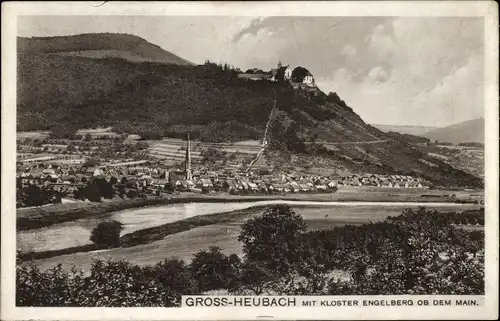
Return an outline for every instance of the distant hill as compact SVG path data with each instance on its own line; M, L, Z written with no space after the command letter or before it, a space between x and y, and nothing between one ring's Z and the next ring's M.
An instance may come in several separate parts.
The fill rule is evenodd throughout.
M118 35L84 35L82 36L46 38L28 45L21 40L19 46L24 48L18 52L17 103L17 129L21 131L44 130L75 130L83 128L112 127L114 131L145 136L184 138L189 131L192 138L210 142L236 141L250 139L261 140L273 109L268 134L271 148L282 152L305 153L333 161L335 168L344 168L358 172L395 173L424 177L437 185L460 186L481 186L481 180L422 152L408 143L409 136L385 133L367 124L335 93L326 94L318 90L294 90L291 84L239 79L235 69L211 63L198 65L157 62L133 62L122 57L96 59L81 55L53 54L73 51L76 47L88 50L120 50L127 48L126 52L141 52L132 48L158 48L137 37ZM341 143L333 150L305 146L313 141ZM167 52L163 57L178 57ZM111 43L102 39L114 39ZM96 45L92 39L99 39ZM273 110L274 100L277 107ZM123 39L123 44L116 39Z
M372 124L372 126L373 126L384 132L397 132L401 134L405 134L417 136L421 136L426 133L433 130L437 129L437 127L424 126L420 126L388 125L382 125Z
M471 142L484 143L484 119L482 118L462 122L457 124L442 128L436 129L422 135L423 136L430 139L434 142L436 140L440 142L458 143Z
M125 34L100 33L98 34L84 34L68 36L50 37L38 37L28 38L18 37L17 42L18 53L23 54L46 54L72 56L76 56L99 59L106 58L121 58L133 62L157 62L180 65L192 65L192 63L165 50L156 45L152 44L137 36Z

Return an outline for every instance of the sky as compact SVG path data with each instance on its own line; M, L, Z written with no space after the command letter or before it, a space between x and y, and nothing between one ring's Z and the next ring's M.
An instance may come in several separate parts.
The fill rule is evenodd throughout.
M325 92L335 92L369 124L428 126L442 127L484 116L484 47L483 18L457 17L307 17L175 16L23 16L18 19L18 36L26 37L67 35L98 32L111 32L132 34L140 37L192 62L200 64L207 60L228 63L244 70L255 67L266 70L274 68L279 60L292 67L302 66L311 71L319 88Z

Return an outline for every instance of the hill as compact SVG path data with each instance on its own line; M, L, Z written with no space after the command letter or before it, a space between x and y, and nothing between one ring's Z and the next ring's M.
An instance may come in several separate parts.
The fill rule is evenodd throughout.
M304 161L313 164L326 160L324 167L350 169L358 172L397 173L424 177L438 185L461 186L481 186L482 180L456 169L410 145L404 135L385 133L367 124L334 93L326 94L318 90L294 90L290 84L238 79L236 71L229 67L208 63L199 66L170 64L151 62L134 63L125 59L111 58L97 59L71 55L56 55L52 52L61 48L47 45L31 51L21 50L18 54L18 72L17 127L19 131L44 130L75 130L83 128L112 127L114 131L138 134L148 138L170 137L183 139L189 131L193 139L214 143L247 140L261 140L267 123L269 122L268 138L272 150L303 155ZM328 143L340 143L330 149Z
M434 141L453 143L460 143L471 142L484 143L484 119L482 118L462 122L457 124L442 128L436 129L422 135Z
M133 63L120 59L92 59L81 57L52 55L33 53L19 53L18 61L18 131L48 130L64 126L78 128L113 127L114 130L140 134L146 131L153 131L173 137L184 137L189 130L195 139L220 141L229 140L260 139L276 99L278 110L272 115L287 125L293 120L300 124L305 138L315 136L318 140L333 141L365 141L378 140L383 133L367 124L335 95L328 96L321 92L296 92L291 86L265 81L249 81L237 78L236 72L210 63L199 66L183 66L154 63Z
M137 36L125 34L100 33L98 34L84 34L68 36L50 37L38 37L28 38L18 37L17 42L17 47L18 53L23 54L31 53L32 54L45 54L86 57L99 59L106 58L121 58L133 62L157 62L180 65L192 65L192 63L165 50L156 45L152 44Z
M421 136L426 133L435 129L437 129L437 127L424 126L416 126L394 125L384 125L372 124L372 126L384 132L397 132L401 134L406 134L416 136Z

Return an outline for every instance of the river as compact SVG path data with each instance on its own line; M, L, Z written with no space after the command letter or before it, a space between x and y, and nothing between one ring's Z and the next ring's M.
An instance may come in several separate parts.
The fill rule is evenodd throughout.
M402 209L423 206L441 211L462 210L479 207L474 204L432 203L398 202L363 202L359 201L345 202L290 201L284 200L267 200L265 201L214 203L183 203L152 207L135 208L91 217L70 222L61 223L38 229L17 232L17 248L23 252L53 250L82 245L90 243L89 239L91 231L100 222L107 220L118 220L125 226L122 234L130 233L138 230L173 222L199 215L203 215L247 209L253 207L280 204L288 204L295 208L303 216L306 221L328 221L333 224L360 224L372 221L382 220L389 216L395 216L401 213Z

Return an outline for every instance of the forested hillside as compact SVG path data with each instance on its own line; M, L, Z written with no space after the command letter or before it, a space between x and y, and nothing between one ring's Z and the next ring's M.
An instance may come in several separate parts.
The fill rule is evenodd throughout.
M305 126L304 130L325 140L334 141L351 140L349 141L379 139L382 134L379 130L367 125L333 94L329 97L321 92L315 94L296 92L289 86L263 81L248 81L237 79L234 70L226 70L214 64L207 64L200 66L182 66L151 63L134 64L118 59L96 59L38 54L19 54L18 76L18 125L19 130L51 129L61 124L77 127L113 126L117 129L137 133L154 130L162 132L166 130L171 133L193 131L210 138L231 139L231 132L240 132L238 138L259 138L269 117L275 98L277 102L277 108L285 112L288 120L292 119ZM330 130L335 126L335 131Z

